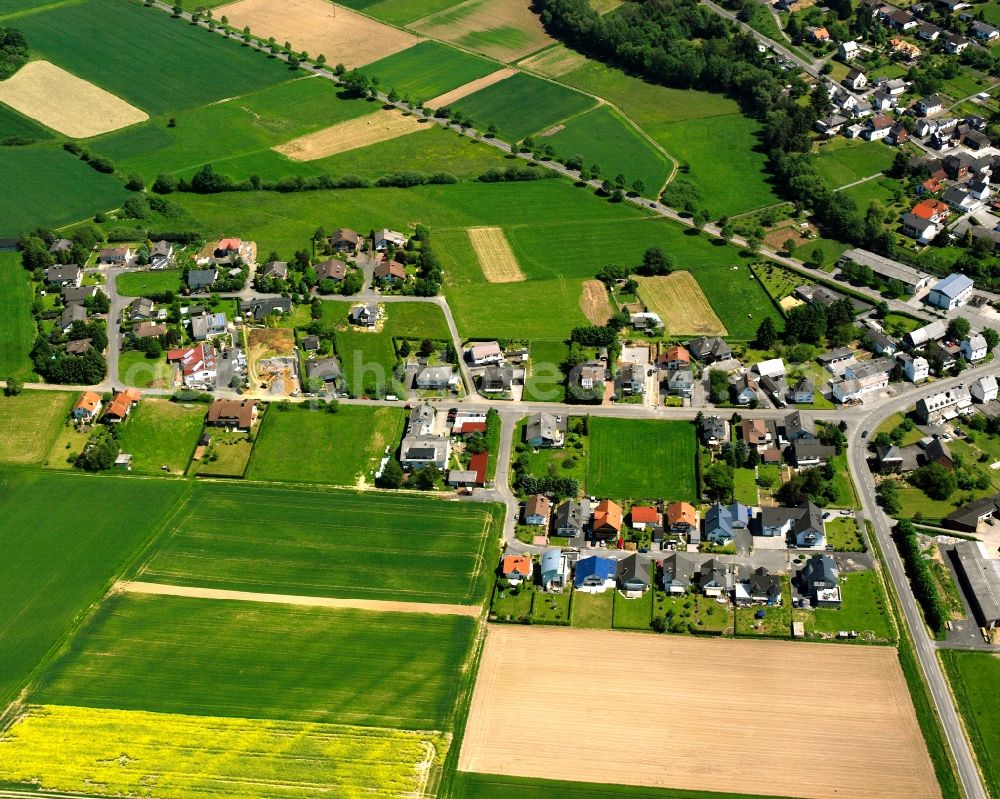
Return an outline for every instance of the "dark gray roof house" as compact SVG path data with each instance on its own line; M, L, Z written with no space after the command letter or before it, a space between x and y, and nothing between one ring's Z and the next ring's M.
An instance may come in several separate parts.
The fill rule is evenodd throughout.
M650 587L650 579L649 560L641 559L635 552L618 561L616 579L620 590L626 593L641 593Z
M277 261L272 261L262 265L260 273L262 277L278 279L283 280L287 278L288 272L288 266L287 262Z
M292 308L292 299L281 297L275 298L256 298L249 300L239 300L240 314L256 319L260 319L274 313L286 314L291 312Z
M557 507L554 518L553 526L554 534L571 538L583 534L589 525L591 514L589 499L585 498L581 500L567 500Z
M339 363L336 358L312 359L306 362L306 373L308 378L313 379L319 379L326 383L338 383L342 378L342 371Z
M524 428L524 441L535 447L563 447L568 421L566 416L546 413L538 413L529 417Z
M1000 493L970 503L956 510L944 519L944 525L952 529L972 533L977 531L979 523L988 519L994 518L1000 514Z
M688 341L685 345L692 357L705 363L710 363L720 360L727 360L732 357L732 351L723 339L716 337L699 337Z
M216 280L218 276L218 269L193 269L188 272L187 279L187 286L192 291L198 291L203 290L211 286Z

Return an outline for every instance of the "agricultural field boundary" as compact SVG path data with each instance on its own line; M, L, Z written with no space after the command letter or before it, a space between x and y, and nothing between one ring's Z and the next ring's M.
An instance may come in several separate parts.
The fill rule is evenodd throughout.
M483 77L469 82L427 101L424 105L433 108L445 107L482 89L504 80L516 74L517 70L513 68L502 68Z
M380 600L351 599L266 593L151 583L142 581L122 581L113 586L112 593L127 593L166 596L174 596L212 600L225 600L331 608L346 608L378 612L414 613L436 615L455 615L477 617L481 611L480 607L440 603L429 603Z

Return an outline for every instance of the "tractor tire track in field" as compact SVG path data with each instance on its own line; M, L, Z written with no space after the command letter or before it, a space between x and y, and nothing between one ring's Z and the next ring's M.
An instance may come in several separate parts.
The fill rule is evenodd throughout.
M451 604L358 599L350 599L265 593L162 584L133 581L124 581L116 584L112 589L112 593L127 593L195 598L214 600L225 600L332 608L343 608L382 612L414 613L436 615L454 615L478 617L481 611L480 606L467 606Z

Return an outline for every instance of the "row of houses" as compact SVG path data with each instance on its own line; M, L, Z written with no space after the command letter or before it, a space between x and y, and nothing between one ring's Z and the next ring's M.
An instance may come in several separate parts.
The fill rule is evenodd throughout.
M99 419L106 424L118 424L126 420L133 409L137 406L141 399L141 392L133 388L126 388L114 393L105 408L101 395L90 391L83 392L75 403L71 411L71 415L74 420L85 423L91 423Z

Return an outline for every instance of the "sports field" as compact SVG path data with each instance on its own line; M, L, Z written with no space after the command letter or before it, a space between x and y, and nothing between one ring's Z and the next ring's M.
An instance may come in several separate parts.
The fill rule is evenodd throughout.
M161 117L141 126L102 137L90 145L93 150L112 159L122 171L137 171L151 182L157 174L165 171L187 176L205 163L216 163L218 170L239 179L256 173L266 177L279 177L294 171L288 161L270 149L274 146L350 119L372 113L373 107L365 101L344 99L331 81L303 77L220 102L171 114L176 121L175 127L167 127L167 120ZM218 136L218 130L226 130L226 137Z
M464 48L479 52L505 62L512 62L555 42L545 31L538 16L531 11L529 0L468 0L415 22L410 26L422 34L454 43Z
M498 65L494 62L438 42L425 40L398 53L367 65L363 70L367 74L378 78L380 88L387 93L394 88L401 98L409 95L413 101L425 101L497 71Z
M344 0L340 4L356 10L380 20L397 25L404 25L460 3L462 0Z
M50 128L73 138L86 138L145 121L148 115L116 96L45 61L31 61L6 81L0 82L0 100L18 111Z
M605 104L569 121L558 131L541 139L542 143L552 145L559 156L566 158L582 155L587 166L599 165L603 176L613 179L620 174L625 176L628 189L638 178L644 185L642 196L657 197L673 167L668 158L618 112Z
M97 213L118 208L129 195L120 182L110 175L100 173L64 150L42 145L26 147L0 147L0 170L4 183L0 198L0 236L14 237L39 225L52 228L80 221ZM60 191L53 191L52 186L60 186Z
M202 431L207 406L203 404L181 404L147 397L143 399L124 424L120 426L119 445L123 451L132 455L132 470L137 473L156 474L183 474L188 464Z
M455 686L469 650L476 620L463 616L386 613L121 593L107 600L53 667L32 697L39 703L202 715L438 730L450 729L455 699Z
M220 799L278 799L322 793L352 796L373 793L386 797L423 796L424 789L432 790L450 741L443 733L354 727L340 725L197 716L56 706L31 706L0 739L0 770L6 782L29 783L35 788L111 796L140 795L154 799L171 799L178 796L211 796Z
M524 281L525 277L520 268L502 229L498 227L477 227L467 229L468 236L486 281L490 283L510 283Z
M837 796L852 799L878 797L936 799L941 795L895 650L887 647L843 647L797 642L718 640L609 631L494 625L489 628L458 766L461 771L592 782L826 799L835 784ZM707 705L738 719L756 718L766 707L767 734L725 736L712 724L686 724L684 736L663 719L703 718ZM594 758L590 741L625 742L639 756ZM817 708L823 708L824 745L803 745L802 732L813 724ZM657 687L636 702L635 688L644 685ZM629 712L594 712L594 707L627 707ZM662 678L684 673L683 681ZM809 681L797 679L803 672L812 675Z
M231 25L239 29L249 26L253 33L264 38L273 37L280 43L288 41L296 52L305 52L315 58L322 53L330 64L342 63L349 69L365 65L416 44L419 39L411 34L383 24L343 7L336 7L325 0L239 0L221 7L215 12L217 17L227 16Z
M198 484L169 524L166 534L135 578L143 581L284 594L479 604L484 598L502 513L499 506L477 503L456 504L421 496L378 495L332 490L296 490L257 485Z
M287 66L215 34L195 28L156 9L117 0L86 0L78 3L56 3L50 9L18 19L17 26L27 38L32 48L54 64L114 94L151 115L171 112L245 94L265 86L289 80L295 75ZM115 33L114 46L101 47L100 57L94 57L95 43L105 42L112 29ZM150 45L155 41L155 57L150 57Z
M257 437L247 478L253 480L321 483L353 487L363 475L369 484L373 483L372 472L387 446L394 451L400 440L405 422L404 411L391 408L374 408L342 405L336 414L299 405L289 409L273 408L267 414ZM296 453L294 458L289 458L289 452Z
M587 490L594 495L619 499L660 497L670 500L695 500L697 495L695 483L695 460L696 440L694 427L689 422L670 422L593 417L590 422L590 454L587 473Z
M996 712L996 699L1000 690L1000 659L995 654L949 650L941 650L940 655L945 668L965 726L972 744L989 792L992 797L1000 797L1000 720Z
M694 277L688 271L678 271L666 276L636 278L639 284L639 296L649 309L659 315L671 335L716 336L728 336L728 330L716 314Z
M405 115L399 111L382 109L363 116L354 118L275 146L273 150L295 161L313 161L421 131L429 123L414 115Z
M37 463L47 454L79 394L48 391L28 391L12 397L0 396L0 428L6 432L0 438L0 462L23 464Z
M536 134L583 112L595 105L594 99L581 93L522 72L500 82L486 87L452 104L451 108L472 119L477 127L485 130L491 123L495 124L500 138L509 141L519 141L530 134Z
M182 493L184 486L178 482L87 476L71 473L0 469L0 539L3 543L3 556L0 560L0 708L12 699L34 668L73 626L81 613L103 595Z
M8 377L30 377L33 373L33 367L28 357L36 337L36 326L31 311L33 296L29 273L22 267L20 254L16 252L0 252L0 375L4 380Z

